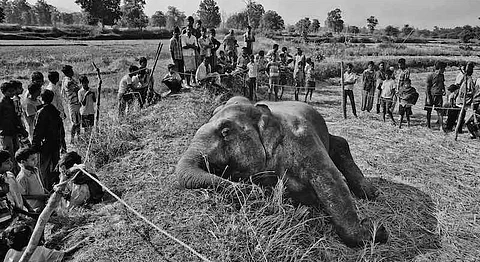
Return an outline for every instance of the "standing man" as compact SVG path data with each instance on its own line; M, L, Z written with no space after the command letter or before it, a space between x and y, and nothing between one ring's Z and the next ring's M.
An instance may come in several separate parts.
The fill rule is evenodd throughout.
M184 79L184 60L183 55L182 44L180 36L180 29L176 26L173 32L173 36L170 40L170 47L169 47L172 60L175 67L174 71L175 70L179 73L182 80Z
M383 61L379 63L379 69L376 73L376 82L377 88L376 86L377 91L376 113L378 114L380 113L381 99L381 92L382 88L381 88L383 83L386 79L386 74L385 69L386 71L385 62L384 63Z
M466 70L461 81L459 92L455 102L457 107L462 108L462 107L465 109L460 111L460 115L459 119L460 123L460 131L465 122L465 117L467 109L472 106L473 99L475 92L475 82L472 76L473 74L474 64L473 62L469 62L466 67ZM457 77L457 81L458 79L460 77Z
M212 45L211 54L212 52L212 71L216 70L218 62L217 61L217 50L220 48L221 44L215 37L216 36L216 32L214 28L211 28L210 31L210 38Z
M58 174L54 172L60 158L60 152L66 152L65 134L62 120L59 111L51 104L55 94L49 90L44 90L41 95L41 98L43 103L43 107L39 112L34 131L32 145L35 151L40 152L40 174L43 180L45 188L48 190L52 190L54 183L59 181Z
M61 88L61 86L58 86L59 78L60 77L58 72L56 71L52 71L48 73L49 84L47 85L46 90L51 90L54 94L54 98L52 102L52 104L60 113L60 117L61 117L63 121L66 117L66 115L64 109Z
M368 68L363 72L362 76L363 84L362 97L362 101L361 110L364 111L370 112L373 106L373 102L374 98L376 83L376 74L374 68L374 62L369 60L368 64Z
M353 65L349 62L346 66L346 71L344 74L344 84L345 88L344 95L344 103L346 106L347 100L347 96L350 100L351 105L352 109L352 112L355 117L357 117L356 108L353 90L355 84L357 80L357 76L353 71Z
M253 54L253 42L255 42L255 37L253 31L252 33L252 28L251 26L247 26L247 32L245 33L243 37L244 37L245 46L247 49L248 55L249 55Z
M181 38L182 48L183 52L183 56L185 67L186 78L187 86L191 86L192 74L195 74L197 66L196 65L196 51L198 48L197 40L192 33L193 29L192 27L188 26L186 30L186 34L183 34Z
M278 44L273 44L272 50L270 50L268 51L266 56L269 61L275 61L279 60L279 56L278 52L279 46Z
M233 52L233 60L236 61L238 60L237 50L238 44L234 34L234 30L232 29L224 38L223 43L224 49L227 54L231 51Z
M200 50L200 59L202 62L204 58L205 59L205 63L210 66L210 67L213 71L213 68L212 63L213 65L212 56L212 51L213 43L212 43L210 38L207 36L207 32L206 28L201 27L201 37L197 39L199 48Z
M396 90L397 92L403 88L405 84L405 80L410 78L410 72L408 68L406 66L406 60L403 58L399 58L398 63L399 69L397 70L396 75L394 78L397 82L396 83ZM393 99L392 112L394 109L397 101L396 94Z
M445 107L451 108L447 110L447 118L445 127L446 131L453 131L456 122L460 113L460 109L456 103L459 93L459 89L466 83L473 84L472 76L474 67L474 63L470 62L462 66L463 71L459 72L456 78L455 83L448 87L448 91L447 102ZM463 124L462 122L459 132L462 133L462 128Z
M294 69L293 76L295 84L295 101L299 101L299 97L300 89L304 87L305 85L305 74L304 70L306 61L305 55L303 55L303 51L299 48L297 48L297 53L294 58Z
M437 112L440 128L441 131L444 131L443 124L443 113L442 109L437 109L443 107L443 96L446 94L444 80L445 82L444 73L446 66L445 62L438 61L435 65L435 72L431 73L427 78L426 83L427 87L426 88L425 109L427 113L427 127L431 129L431 118L432 110L434 107Z
M66 99L66 103L69 110L70 116L70 120L72 125L70 135L71 133L71 142L73 145L75 136L80 134L81 115L80 117L80 103L78 97L78 91L81 89L77 82L73 79L74 73L72 66L68 65L64 65L61 71L65 75L62 82L62 91Z
M147 58L142 56L139 60L139 66L140 64L138 76L140 82L140 86L138 90L141 96L140 107L144 107L142 105L148 101L152 101L154 94L155 93L153 88L154 86L154 79L152 75L152 70L148 68L147 67Z

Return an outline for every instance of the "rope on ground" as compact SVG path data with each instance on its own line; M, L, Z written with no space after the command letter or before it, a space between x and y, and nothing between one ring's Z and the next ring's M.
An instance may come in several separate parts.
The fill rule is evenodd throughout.
M97 183L111 195L138 217L158 231L170 239L176 242L187 249L203 261L208 262L212 261L207 258L182 241L176 238L167 232L156 225L129 205L123 200L114 193L100 181L90 174L84 169L82 165L74 165L74 167L81 171L90 178Z

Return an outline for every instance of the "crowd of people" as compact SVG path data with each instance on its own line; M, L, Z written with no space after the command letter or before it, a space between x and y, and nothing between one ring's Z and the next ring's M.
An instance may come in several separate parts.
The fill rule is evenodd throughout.
M249 25L243 37L244 44L241 48L236 38L234 30L230 30L228 34L224 37L222 42L216 39L216 32L214 28L208 29L202 26L201 20L195 21L190 15L187 19L187 25L182 29L176 27L173 31L173 36L170 40L169 49L172 61L168 66L169 71L162 81L173 93L179 92L182 88L207 84L220 87L222 77L240 77L245 80L244 95L252 100L256 99L256 92L258 84L268 84L269 100L277 100L282 98L283 92L283 87L290 83L287 81L291 78L295 89L295 99L299 100L300 89L307 88L305 99L311 98L315 85L313 74L314 70L314 64L311 58L307 58L299 48L295 55L291 55L285 46L280 52L277 43L267 53L263 50L259 50L257 54L253 54L253 44L256 40L252 29Z
M393 126L397 124L393 115L394 109L398 103L398 124L401 129L405 116L407 121L407 125L410 126L410 117L413 113L412 108L417 102L419 95L415 88L411 85L410 72L406 65L406 60L402 57L398 62L398 68L391 66L387 67L384 62L379 62L377 69L373 61L368 62L368 68L363 71L360 82L351 62L346 65L346 71L343 76L344 82L344 93L345 105L349 97L353 115L357 118L353 88L357 81L361 83L362 94L361 111L372 112L375 97L376 99L376 113L382 113L385 122L387 114ZM429 74L424 82L426 86L424 108L426 112L426 126L431 129L432 110L437 112L439 129L445 132L450 132L454 130L459 119L459 133L463 133L462 126L466 126L472 138L480 138L480 134L478 129L480 114L480 80L475 81L472 77L474 66L473 62L466 63L458 74L454 83L446 87L444 73L447 65L441 61L435 63L435 71ZM471 109L470 117L465 121L466 114Z
M60 74L54 70L48 73L49 84L45 85L44 75L40 72L34 72L31 76L30 82L25 93L21 82L14 80L3 82L0 87L3 96L0 102L0 185L0 230L4 233L0 239L0 255L4 255L8 250L7 261L17 261L26 245L19 249L9 242L5 242L9 234L15 234L15 228L23 221L35 220L44 208L49 197L54 191L54 185L60 181L61 176L72 178L67 186L67 190L62 194L69 207L99 202L103 195L103 190L98 184L74 167L82 163L81 157L74 151L68 152L65 140L64 120L69 119L71 123L71 143L77 142L82 126L86 133L90 133L94 124L95 102L97 98L95 91L90 89L88 77L83 75L79 77L78 83L73 77L74 73L72 66L66 65L61 69L64 76L60 81ZM37 255L45 255L52 250L39 248ZM33 229L34 223L29 228Z

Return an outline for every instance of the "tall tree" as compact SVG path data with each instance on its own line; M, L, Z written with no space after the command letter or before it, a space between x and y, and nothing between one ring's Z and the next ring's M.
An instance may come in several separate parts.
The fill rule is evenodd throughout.
M328 12L326 21L325 22L326 27L330 29L336 33L338 33L342 31L344 27L344 22L342 18L341 13L342 11L338 8L337 8L333 10L329 12Z
M400 30L396 27L390 25L385 28L385 34L388 36L392 36L397 37L400 32Z
M260 27L261 20L264 14L265 14L265 10L263 6L259 3L257 3L251 0L245 0L246 4L246 12L245 10L248 19L248 23L251 27L255 29Z
M317 32L319 31L320 27L320 23L318 19L313 19L310 26L310 32L318 33Z
M215 0L202 0L199 5L199 9L197 12L197 14L199 18L202 22L204 26L209 28L212 27L214 28L219 26L221 22L221 17L220 13L219 8Z
M3 7L0 7L0 23L3 23L5 19L5 16Z
M99 21L102 25L114 25L118 19L119 20L121 16L120 3L121 0L75 0L76 4L80 5L83 11L87 13L87 23L93 25L97 24Z
M309 18L307 17L298 21L295 26L296 27L296 31L301 34L304 39L306 39L308 36L309 31L311 24L311 22Z
M137 28L141 30L148 25L148 18L144 12L145 0L124 0L124 4L122 7L122 22L130 28Z
M226 26L229 28L244 29L248 26L248 20L246 12L239 12L241 13L236 13L231 15L227 20L226 22Z
M165 27L167 19L165 15L162 11L156 11L151 17L151 18L150 22L152 26L159 27Z
M367 18L367 26L370 31L370 32L372 35L374 31L376 26L378 25L378 19L373 16L369 16L371 17Z
M285 27L284 21L282 17L276 12L272 10L268 10L262 17L261 26L262 29L267 31L271 30L275 31L279 30L283 30Z
M410 27L410 25L409 24L405 24L401 31L402 31L403 35L407 36L411 34L414 30L414 28Z
M73 13L66 13L64 12L60 14L60 18L62 23L66 25L69 25L74 24L74 17Z
M347 30L348 30L349 33L357 34L360 33L360 29L356 26L348 26Z
M169 29L173 29L175 27L181 27L183 24L186 17L184 13L175 7L173 6L168 6L166 15L167 17L166 27Z
M55 7L49 4L44 0L37 0L37 1L33 8L38 20L38 24L41 25L51 25L52 23L52 14L56 9Z

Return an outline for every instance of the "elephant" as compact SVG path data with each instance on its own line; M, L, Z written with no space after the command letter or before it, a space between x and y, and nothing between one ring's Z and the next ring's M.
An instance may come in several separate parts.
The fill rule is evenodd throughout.
M251 181L265 187L273 186L283 176L287 195L298 203L324 210L329 216L340 239L349 247L361 246L370 241L385 243L389 234L383 225L378 226L373 236L373 224L370 219L359 220L350 190L356 197L372 200L378 196L378 190L366 181L363 174L354 161L347 142L344 138L330 134L324 119L313 107L301 102L288 101L276 102L264 101L253 104L245 97L234 97L215 110L211 119L197 130L188 148L178 161L175 171L180 186L187 189L224 187L244 181ZM275 174L273 175L252 179L253 175L267 172Z

